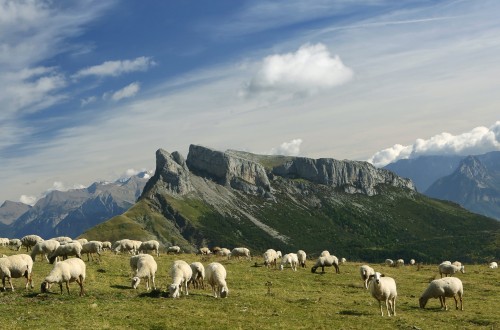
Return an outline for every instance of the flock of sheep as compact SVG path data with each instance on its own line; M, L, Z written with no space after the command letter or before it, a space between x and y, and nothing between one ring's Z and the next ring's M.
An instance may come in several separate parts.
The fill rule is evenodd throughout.
M103 250L110 250L116 253L127 252L131 254L130 265L132 276L131 287L137 289L141 280L145 279L147 292L151 289L156 290L155 276L158 266L153 256L147 253L152 252L158 257L160 252L160 243L154 240L144 242L126 239L113 242L88 241L84 239L73 240L68 237L61 237L45 240L36 235L28 235L20 239L8 239L0 238L0 245L8 246L18 251L24 246L27 252L31 249L31 254L20 254L9 256L0 256L0 273L3 289L7 280L12 291L15 291L10 278L26 277L26 288L33 288L32 275L33 263L38 255L55 266L40 285L42 293L48 291L53 284L58 284L62 295L64 283L69 295L69 282L76 282L80 287L80 296L85 295L84 284L86 273L86 264L81 258L82 254L87 254L87 261L94 260L94 254L99 258ZM211 287L214 298L227 298L229 291L226 280L227 272L221 263L213 262L205 267L201 262L188 263L183 260L176 260L170 267L171 283L168 287L168 295L173 298L180 297L181 293L188 296L188 286L191 285L195 288L204 288L206 281ZM460 272L465 273L465 267L459 262L444 261L438 267L441 278L432 281L419 298L419 306L424 309L429 299L438 298L441 304L441 308L447 310L446 298L454 297L456 309L460 300L460 309L463 310L463 285L458 277L447 277ZM397 286L394 279L376 271L368 265L362 265L359 270L364 286L379 303L381 315L384 315L382 303L386 304L387 316L396 315ZM288 266L295 272L298 266L306 267L307 254L302 250L284 255L273 249L269 249L263 253L264 266L278 268L278 259L282 258L278 269L282 270ZM251 259L250 250L242 247L231 250L217 247L210 249L203 247L197 252L202 255L214 254L229 258L234 257ZM327 251L323 251L310 270L314 273L318 268L335 267L336 273L340 273L338 258ZM403 266L404 262L401 258L395 262L388 258L384 263L388 266ZM167 247L167 254L178 254L182 250L177 246ZM489 268L498 268L497 262L490 262ZM345 263L345 258L341 258L340 264ZM414 265L416 261L412 259L409 264ZM68 255L77 257L68 259Z

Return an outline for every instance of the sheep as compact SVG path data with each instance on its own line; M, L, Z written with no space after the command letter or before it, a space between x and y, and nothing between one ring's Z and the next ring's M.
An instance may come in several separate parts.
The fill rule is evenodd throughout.
M457 294L460 300L460 309L463 310L463 285L460 279L453 277L444 277L446 278L437 279L432 281L427 288L423 293L419 299L419 304L420 308L424 309L427 303L430 298L439 298L441 305L441 309L448 310L445 299L447 297L453 297L455 301L456 305L456 309L458 309L458 305Z
M451 261L444 261L440 264L444 264L451 265L452 264Z
M139 253L139 249L142 243L142 241L136 240L131 240L132 244L133 242L134 247L132 251L129 251L133 254L137 254Z
M149 251L153 251L155 252L157 257L159 257L160 256L159 251L160 244L158 241L154 240L150 240L148 241L142 242L139 248L139 252L143 253L147 253Z
M396 262L395 266L398 267L404 266L404 260L402 259L398 259Z
M368 289L368 281L370 277L370 275L374 275L375 273L374 269L371 267L367 265L362 265L360 268L360 272L361 278L364 282L365 289Z
M154 290L156 290L155 279L155 274L157 270L157 264L152 255L146 254L141 254L130 257L130 264L132 271L134 275L132 279L131 285L133 289L137 289L142 278L146 278L146 290L149 291L150 289L150 281Z
M324 273L324 267L327 267L334 266L336 270L336 273L340 273L338 263L338 259L336 256L330 255L328 256L320 256L317 261L315 265L311 268L311 273L315 273L317 268L320 267L322 268L322 273Z
M396 304L397 292L396 283L394 279L390 277L386 277L382 274L378 272L374 272L376 273L369 276L369 282L368 286L372 297L378 300L381 314L383 317L382 301L385 301L388 316L391 316L391 311L393 316L397 315L396 314Z
M65 236L58 236L60 237L51 238L51 240L53 240L57 241L62 244L63 243L68 243L73 241L73 239L69 237Z
M86 238L80 238L72 241L77 241L82 245L89 242L88 241Z
M282 258L282 252L280 251L276 251L277 255L278 258Z
M492 262L489 264L489 268L491 269L495 269L499 267L498 266L497 262Z
M180 253L180 249L181 250L179 246L171 246L167 248L167 254L174 253L172 254L176 254Z
M306 252L302 250L298 250L297 254L299 263L302 268L305 268L306 266L306 261L307 257Z
M238 259L241 257L245 257L250 260L251 260L250 250L248 248L240 247L236 247L238 248L234 248L231 252L230 257L237 257Z
M320 255L320 257L323 257L330 256L330 254L328 250L324 250Z
M225 256L229 259L231 252L229 249L225 248L221 248L221 249L218 253L219 256Z
M36 257L38 254L42 254L42 258L45 258L48 262L49 260L47 256L52 253L60 246L60 242L55 240L48 240L44 241L41 241L36 244L35 245L32 250L31 255L32 260L35 261Z
M415 259L410 259L409 264L413 266L413 264L414 266L416 262Z
M2 284L4 292L5 290L5 279L7 279L10 285L12 291L14 291L14 287L12 283L11 278L15 278L26 277L26 282L25 289L27 289L28 285L33 289L32 273L33 265L33 261L30 255L24 254L18 254L11 256L0 258L0 276L2 279Z
M455 261L451 264L456 266L458 267L461 267L462 265L462 263L458 261Z
M464 266L459 267L452 264L445 264L443 263L437 266L442 279L444 273L446 276L451 275L452 275L459 271L463 273L465 273L465 271Z
M222 249L218 246L211 248L211 250L212 254L217 255L221 250Z
M9 243L9 239L7 238L0 238L0 246L7 246Z
M264 252L263 257L264 261L264 265L268 268L270 268L270 266L274 266L275 269L276 267L276 263L278 256L277 252L273 249L269 249Z
M394 261L391 259L386 259L385 261L385 265L388 266L394 266Z
M207 247L203 247L199 249L198 254L205 255L209 255L213 252Z
M43 241L43 240L40 236L36 235L27 235L23 237L22 236L21 241L22 245L26 247L26 250L27 252L33 248L39 241Z
M340 262L341 264L345 264L347 262L346 258L342 257L344 258L341 258Z
M118 241L117 241L112 245L112 249L116 255L117 254L123 251L127 251L130 253L135 254L135 245L133 241L129 239L123 239Z
M102 249L103 251L110 250L111 250L112 246L112 243L109 241L105 241L103 242L102 243Z
M64 260L65 258L66 260L68 256L76 256L76 257L81 259L81 256L82 246L79 242L75 241L73 241L73 242L65 244L60 245L58 248L48 255L48 257L49 261L52 265L56 259L56 258L62 256Z
M181 260L176 260L171 267L170 271L170 275L172 278L172 283L169 287L169 293L172 298L179 298L184 286L185 295L189 295L188 290L188 283L191 278L193 273L191 267L185 261Z
M87 253L87 261L90 261L90 258L94 259L92 255L94 253L98 255L98 259L100 259L100 257L102 249L102 243L99 241L90 241L88 242L83 244L82 247L81 254Z
M226 281L227 273L223 265L214 261L205 268L206 272L206 280L210 285L212 287L212 291L215 298L226 298L229 292Z
M290 253L284 255L281 261L280 270L283 270L285 265L289 264L290 265L292 270L295 271L297 271L297 266L299 262L298 259L298 255L294 253Z
M193 288L200 288L204 289L205 268L201 262L194 262L190 264L190 266L192 270L192 275L191 279L188 284L191 283L193 284Z
M22 246L22 243L20 239L14 238L16 239L10 239L9 242L9 248L16 251L19 251Z
M75 258L71 258L60 262L56 262L53 268L49 274L45 277L44 281L41 285L41 292L45 293L49 290L50 286L54 283L59 283L61 295L63 292L63 282L66 283L67 292L70 294L69 287L69 283L75 281L79 284L80 288L80 296L84 296L84 282L86 275L86 266L84 262L80 259Z

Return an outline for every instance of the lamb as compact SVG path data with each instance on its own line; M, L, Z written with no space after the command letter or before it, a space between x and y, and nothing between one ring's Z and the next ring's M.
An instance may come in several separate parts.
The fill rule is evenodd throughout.
M226 298L229 292L226 281L227 273L223 265L217 262L213 262L206 267L206 281L211 285L213 294L215 298Z
M14 238L16 239L10 239L9 242L9 248L16 251L19 251L22 246L22 243L20 239Z
M155 274L157 270L157 264L152 255L146 254L141 254L130 257L130 264L132 271L134 275L132 279L131 285L133 289L137 289L142 278L146 278L146 290L149 291L150 289L150 281L154 290L156 290L155 279Z
M306 261L307 257L306 252L302 250L298 250L297 254L299 263L302 268L305 268L306 266Z
M447 264L443 263L438 266L438 269L441 276L442 279L444 273L446 276L455 274L456 273L459 271L463 273L465 273L465 271L464 266L459 267L452 264Z
M423 293L419 299L419 304L420 308L425 308L427 303L430 298L439 298L441 305L442 309L448 310L445 299L447 297L453 297L455 301L456 305L456 309L458 309L458 304L457 295L460 300L460 309L463 310L463 285L460 279L453 277L444 277L446 278L437 279L432 281L427 288Z
M42 258L44 257L47 261L48 262L49 260L47 256L52 253L60 246L60 242L55 240L47 240L45 241L41 241L36 244L35 245L32 250L31 255L32 260L35 261L36 257L38 254L42 254Z
M86 266L84 262L80 259L75 258L71 258L60 262L56 262L53 268L49 274L41 285L41 292L46 293L49 289L52 283L58 283L60 287L61 295L63 292L63 282L66 283L67 291L69 295L69 283L75 281L79 284L80 288L80 296L84 296L84 282L86 275Z
M180 249L181 250L179 246L171 246L167 248L167 254L174 253L172 254L176 254L180 253Z
M241 257L245 257L250 260L251 260L250 251L248 248L241 247L237 247L232 250L230 256L233 257L237 257L238 259Z
M189 295L188 290L188 283L191 278L193 273L191 267L185 261L181 260L176 260L171 267L170 271L170 275L172 278L172 283L169 287L169 293L172 298L179 298L184 286L185 295Z
M128 251L130 253L135 254L135 245L133 241L129 239L121 239L123 240L116 241L112 246L112 250L117 254L120 252L124 251Z
M391 259L386 259L385 261L385 265L388 266L393 266L395 265L393 260Z
M36 235L27 235L23 237L22 236L21 241L22 245L26 247L26 250L27 252L33 248L39 241L43 241L43 240L40 236Z
M364 282L365 289L368 289L368 281L370 277L370 276L375 274L375 272L373 268L367 265L362 265L360 268L360 272L361 278Z
M146 253L149 251L153 251L155 252L157 257L160 257L159 250L160 245L158 241L154 240L150 240L148 241L142 242L139 248L139 252L142 253Z
M369 276L369 289L371 294L379 303L381 314L383 317L382 301L385 301L388 316L396 315L396 304L397 292L396 283L394 279L390 277L386 277L382 274L378 272L374 272L376 273Z
M315 265L311 268L311 273L315 273L317 268L320 267L322 268L322 273L324 273L324 267L327 267L334 266L336 270L336 273L340 273L338 263L338 259L336 256L330 255L328 256L320 256L317 261Z
M290 253L283 256L282 259L280 267L280 270L283 270L285 265L289 264L290 265L292 270L295 271L297 271L297 266L299 262L298 259L298 255L294 253Z
M497 262L492 262L489 264L489 268L491 269L495 269L499 267L498 266Z
M274 266L275 269L276 267L276 263L278 256L277 252L273 249L269 249L264 252L263 257L264 261L264 265L268 268L270 268L270 266Z
M98 255L98 259L100 259L100 257L102 249L102 243L99 241L90 241L88 242L83 244L82 247L81 254L87 253L88 262L89 260L90 262L90 258L94 259L92 255L92 254L96 254Z
M190 266L192 270L192 275L191 279L188 284L191 283L193 284L193 288L200 288L204 289L205 268L201 262L194 262L190 264Z
M24 254L19 254L6 257L0 258L0 276L2 279L2 284L4 292L5 290L5 279L7 279L10 285L12 291L14 291L14 287L12 283L11 278L15 278L26 277L26 283L25 288L27 289L29 284L32 289L33 287L32 277L33 261L30 255Z
M68 256L76 256L76 257L81 259L81 256L82 246L79 242L75 241L73 241L73 242L65 244L60 245L58 248L48 255L48 257L49 261L52 265L56 259L56 258L62 256L64 260L65 258L66 260Z

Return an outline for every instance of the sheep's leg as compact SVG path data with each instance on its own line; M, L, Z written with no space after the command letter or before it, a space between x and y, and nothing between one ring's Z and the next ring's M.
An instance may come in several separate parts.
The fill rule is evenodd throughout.
M70 294L69 287L69 281L64 282L66 283L66 289L67 287L68 296Z
M11 277L7 277L9 283L12 291L14 291L14 289L11 279Z
M187 281L184 281L185 293L185 295L189 295L188 290L188 288Z
M152 278L152 285L154 290L156 290L155 280L155 276L153 273Z
M449 310L448 309L446 302L446 297L444 296L442 297L445 310Z
M77 278L76 282L79 284L80 288L80 296L83 296L84 295L83 278L80 274L79 279L79 281ZM69 286L68 288L68 294L69 292Z
M339 268L340 267L336 264L334 264L335 270L336 268L336 273L340 273Z
M395 296L392 300L392 312L393 316L396 316L396 311L395 313L396 305L396 299Z
M379 300L379 304L381 315L381 316L385 315L383 313L382 303L383 302Z
M63 286L62 281L60 284L59 282L60 290L61 296L63 293Z
M392 304L390 300L388 299L386 299L385 302L386 306L387 314L389 317L391 316Z

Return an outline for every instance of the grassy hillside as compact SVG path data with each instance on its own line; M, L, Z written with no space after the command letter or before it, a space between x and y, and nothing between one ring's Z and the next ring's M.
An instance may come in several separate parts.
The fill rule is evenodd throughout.
M24 290L24 279L13 279L16 291L0 292L0 303L2 307L2 329L51 329L63 328L80 329L245 329L420 329L441 329L450 328L473 329L497 329L500 325L500 270L488 269L486 265L465 265L466 273L457 275L464 283L464 311L455 311L453 299L447 299L450 311L440 311L438 299L430 300L425 310L418 309L418 298L432 279L439 277L436 265L408 266L397 268L389 268L377 262L370 264L376 269L395 279L398 287L398 296L395 317L380 317L378 304L363 287L359 274L360 262L348 262L340 267L341 274L334 274L333 269L327 268L325 274L314 274L310 271L313 261L309 261L307 268L294 272L287 268L283 271L261 268L262 257L255 257L251 261L226 260L213 257L202 261L204 266L213 261L221 262L227 269L228 277L229 297L225 299L214 299L209 289L191 289L189 295L176 299L166 298L165 291L171 280L168 275L168 270L174 260L182 259L188 262L200 261L199 257L192 254L183 254L176 256L162 254L156 259L159 267L156 278L157 290L148 294L142 281L137 291L130 288L129 256L105 252L100 262L87 262L86 295L79 298L76 282L70 285L70 295L59 295L59 287L53 286L52 293L40 294L40 283L53 266L38 260L34 266L35 289ZM0 247L0 253L13 254L6 248ZM309 254L321 252L310 249Z

